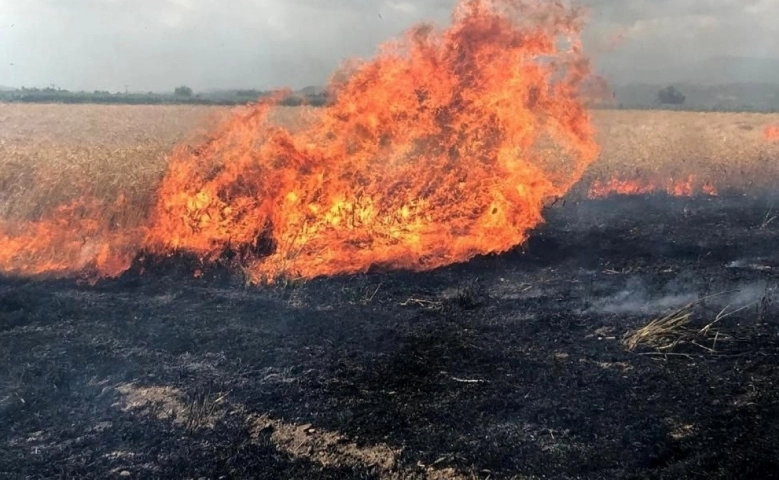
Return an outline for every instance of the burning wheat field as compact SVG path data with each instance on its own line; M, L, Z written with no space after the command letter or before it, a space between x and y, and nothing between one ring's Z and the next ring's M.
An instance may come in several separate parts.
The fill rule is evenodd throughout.
M779 332L775 301L779 276L778 115L592 110L587 105L600 86L579 42L582 14L565 6L486 0L461 2L447 28L419 25L366 61L349 63L332 78L326 107L281 108L271 99L243 107L0 105L0 347L6 367L0 371L0 477L30 478L770 478L779 470Z

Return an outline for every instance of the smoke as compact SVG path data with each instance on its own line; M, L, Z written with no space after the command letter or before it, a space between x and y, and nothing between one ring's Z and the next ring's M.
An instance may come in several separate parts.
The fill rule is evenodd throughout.
M777 288L765 281L761 281L725 286L720 290L706 288L684 287L684 285L695 285L689 275L681 275L663 285L652 284L643 279L636 277L629 278L623 289L594 301L586 312L591 313L625 315L660 315L699 301L713 308L731 311L746 307L772 303L777 295Z
M735 308L752 304L756 304L764 300L772 301L776 298L777 292L777 288L766 281L760 281L741 285L732 292L722 297L717 303L724 306L731 306Z
M623 289L606 297L595 300L588 312L615 314L653 314L681 307L695 301L699 296L699 292L691 292L673 293L665 291L657 292L652 292L644 280L637 278L630 278Z
M124 84L137 91L154 90L166 91L176 85L187 84L198 90L210 88L268 88L281 85L302 86L323 82L343 57L369 55L382 40L425 18L444 24L455 1L343 0L328 2L309 0L237 0L233 2L166 0L138 0L131 2L87 0L29 0L0 2L0 75L9 86L46 86L52 83L65 88L124 90ZM777 57L776 38L779 13L778 3L768 0L721 1L717 0L657 1L583 0L592 13L593 24L587 33L589 46L601 52L618 36L622 38L614 52L601 58L610 72L629 80L642 80L640 69L647 67L660 73L671 64L719 55Z

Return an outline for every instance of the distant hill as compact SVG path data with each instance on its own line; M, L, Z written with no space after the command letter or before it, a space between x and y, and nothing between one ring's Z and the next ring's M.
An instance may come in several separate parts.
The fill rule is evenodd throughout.
M637 60L629 64L614 62L602 69L608 80L615 84L643 83L648 84L657 84L682 83L700 85L753 84L779 84L779 59L759 58L728 56L719 56L687 63L673 62L654 63Z
M322 95L325 91L324 87L318 86L308 86L298 91L297 93L303 95L309 95L313 96L318 95Z
M0 85L0 92L4 92L15 91L16 89L16 88Z

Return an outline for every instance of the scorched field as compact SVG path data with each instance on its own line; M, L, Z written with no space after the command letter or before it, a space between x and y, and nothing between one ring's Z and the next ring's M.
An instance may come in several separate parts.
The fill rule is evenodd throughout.
M603 152L571 194L545 209L546 220L519 249L428 272L376 272L247 287L242 277L216 268L196 279L184 260L176 259L95 284L5 274L0 285L0 349L5 367L0 375L3 440L0 470L6 478L99 477L432 478L574 477L603 478L766 477L776 471L779 430L776 309L773 303L777 279L779 226L774 190L776 147L761 137L762 126L775 119L760 115L598 111L594 116ZM108 197L123 189L140 208L163 174L167 152L223 111L184 107L12 106L0 106L3 217L35 217L51 205L79 196L82 182ZM667 195L664 184L645 194L586 198L594 181L687 179L690 175L721 190L720 194ZM281 111L282 121L295 123L301 112Z
M375 58L332 80L333 102L322 108L283 109L264 102L234 110L188 107L0 105L0 465L3 478L391 478L776 478L779 467L779 330L776 301L779 272L778 115L588 110L582 97L590 67L577 45L578 16L544 2L517 23L506 17L519 2L463 1L447 30L418 26ZM560 35L573 43L561 52Z

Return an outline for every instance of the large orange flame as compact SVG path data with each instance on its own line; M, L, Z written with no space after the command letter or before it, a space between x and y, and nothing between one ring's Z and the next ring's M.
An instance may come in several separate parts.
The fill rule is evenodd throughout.
M97 200L91 195L58 207L48 215L35 221L20 222L4 221L0 226L0 271L13 274L63 276L82 275L91 280L95 280L101 277L115 277L127 270L138 253L143 239L143 230L137 227L125 228L116 220L125 209L125 199L121 195L115 202L109 204Z
M256 283L284 275L308 277L365 271L373 266L422 270L467 260L479 254L503 252L523 242L542 218L542 208L546 200L563 194L579 179L598 151L580 90L591 73L579 41L580 13L575 9L538 0L462 0L455 10L451 26L441 31L428 24L413 28L399 40L384 45L374 60L349 66L334 77L329 88L334 100L311 125L294 132L269 122L270 101L239 110L198 149L180 148L171 155L169 169L159 188L146 225L135 231L116 230L93 211L72 220L70 210L2 234L9 242L0 256L1 269L27 273L63 273L93 269L104 275L116 275L128 266L134 252L164 255L180 252L195 255L206 262L228 257Z

